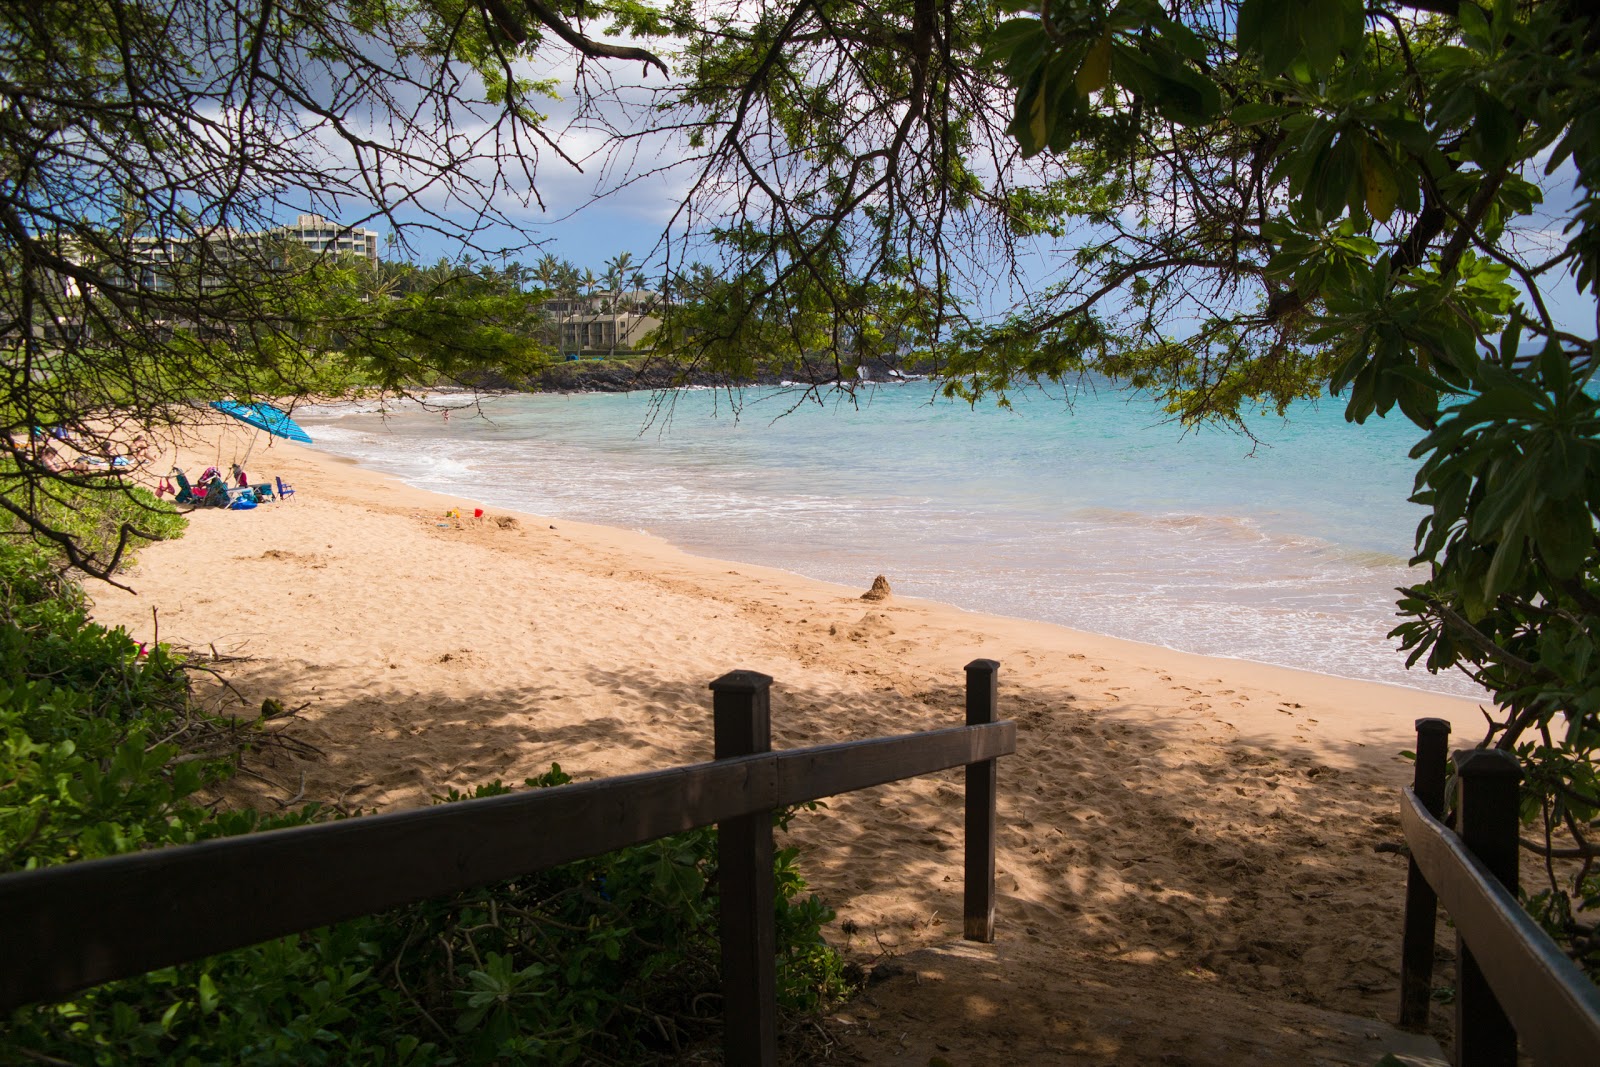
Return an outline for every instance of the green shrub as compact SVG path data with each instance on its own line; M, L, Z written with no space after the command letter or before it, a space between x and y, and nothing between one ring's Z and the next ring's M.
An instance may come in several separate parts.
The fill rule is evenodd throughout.
M142 487L113 480L108 476L83 476L88 484L75 485L64 479L53 478L35 488L23 503L27 510L45 527L73 538L82 553L101 561L110 561L118 545L125 524L138 532L129 542L121 562L124 567L132 563L137 549L148 540L167 540L181 536L187 525L187 519L174 505ZM0 519L0 533L25 544L34 544L51 558L65 562L58 544L36 536L20 520L6 512ZM0 456L0 490L21 495L27 491L13 459Z
M676 1060L691 1046L714 1039L720 1025L714 830L700 829L461 894L274 941L87 991L64 1003L24 1009L14 1014L9 1037L21 1047L74 1062L109 1064L136 1062L275 1064L632 1063ZM849 993L837 958L820 934L834 913L804 891L792 849L783 849L776 862L780 1006L795 1012L812 1011ZM556 765L529 786L561 785L567 778ZM473 797L497 795L509 790L496 782L475 791Z
M0 544L0 871L113 854L149 845L194 839L208 814L188 799L224 770L206 761L178 761L178 746L158 743L188 711L188 687L180 666L164 647L145 651L122 630L111 630L89 621L81 591L57 574L45 552L26 545Z

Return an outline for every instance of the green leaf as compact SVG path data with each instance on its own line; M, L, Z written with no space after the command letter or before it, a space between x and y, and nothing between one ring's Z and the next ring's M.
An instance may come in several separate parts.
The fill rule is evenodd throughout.
M1542 350L1539 360L1540 375L1546 388L1558 396L1565 393L1570 387L1572 379L1572 372L1570 359L1559 342L1552 341Z
M1595 529L1594 518L1583 499L1578 496L1549 502L1541 512L1535 544L1541 558L1557 578L1571 578L1579 573L1594 544Z
M1047 94L1045 82L1041 76L1039 89L1034 96L1029 111L1029 132L1034 146L1042 146L1047 143L1049 133L1046 108Z
M1248 127L1279 119L1294 112L1295 110L1286 106L1262 102L1246 102L1233 107L1229 113L1229 119L1235 126Z
M219 1000L219 993L210 973L206 972L201 974L197 984L200 1010L203 1015L211 1015L215 1010Z
M1468 142L1473 160L1486 170L1497 170L1507 162L1515 147L1519 134L1516 120L1509 108L1493 95L1478 89L1474 94L1475 117L1469 132Z
M1387 223L1393 213L1399 196L1399 184L1393 168L1382 149L1369 139L1362 144L1361 157L1362 180L1367 211L1377 221Z
M1106 86L1110 71L1112 36L1109 28L1089 49L1077 73L1075 80L1075 88L1079 94L1086 97Z
M1474 0L1467 0L1459 5L1457 15L1464 39L1480 52L1489 50L1491 42L1489 26L1483 11L1479 8Z

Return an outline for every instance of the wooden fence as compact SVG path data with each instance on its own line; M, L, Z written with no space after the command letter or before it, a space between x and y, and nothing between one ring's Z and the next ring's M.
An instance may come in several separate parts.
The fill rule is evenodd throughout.
M61 998L89 986L434 897L444 896L713 823L718 824L726 1063L765 1065L777 1062L771 810L958 766L966 766L964 936L985 943L994 939L995 759L1015 752L1015 723L997 720L998 662L978 659L966 667L966 725L915 734L773 752L770 743L770 676L739 670L712 681L715 761L471 801L236 837L0 876L0 1014L22 1004Z
M1450 725L1441 719L1419 719L1413 786L1402 791L1401 819L1410 852L1402 955L1400 1025L1419 1030L1426 1026L1431 999L1437 904L1442 903L1457 927L1454 1060L1459 1067L1516 1067L1519 1041L1540 1065L1600 1065L1600 989L1569 959L1517 902L1521 772L1514 755L1496 750L1466 750L1455 753L1458 795L1455 831L1441 822L1446 790L1446 752Z

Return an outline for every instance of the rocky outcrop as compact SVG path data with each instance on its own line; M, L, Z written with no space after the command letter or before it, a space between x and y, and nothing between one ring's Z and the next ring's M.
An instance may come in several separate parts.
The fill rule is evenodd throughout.
M724 373L708 371L660 357L644 358L605 358L550 363L528 378L514 379L501 375L484 375L470 383L480 389L549 392L608 392L651 391L687 387L712 387L725 388L798 382L826 386L837 382L836 367L831 361L788 368L784 371L766 370L748 377L735 377ZM926 375L930 367L891 367L885 364L867 365L864 376L858 376L851 381L887 382L899 375Z

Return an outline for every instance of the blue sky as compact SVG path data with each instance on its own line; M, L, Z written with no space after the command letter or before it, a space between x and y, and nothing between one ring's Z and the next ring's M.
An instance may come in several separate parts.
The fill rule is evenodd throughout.
M633 253L636 268L652 279L659 276L663 253L662 239L693 178L693 163L685 160L689 150L673 135L649 134L618 142L613 130L637 131L650 122L655 93L664 87L658 74L652 84L632 63L604 69L578 69L571 54L554 58L542 69L529 69L532 76L553 78L563 99L548 101L546 127L575 161L576 167L545 150L537 165L537 200L522 189L498 198L495 206L527 231L521 235L510 229L491 230L479 236L479 246L500 249L536 243L502 257L530 265L547 253L601 274L605 261L621 252ZM1539 262L1567 243L1563 230L1576 205L1575 174L1569 163L1550 176L1528 175L1545 189L1545 204L1522 224L1515 243L1529 261ZM1596 335L1596 301L1578 293L1569 276L1553 271L1543 279L1546 303L1562 328L1584 336ZM1069 251L1039 249L1024 266L1024 282L1046 283ZM412 257L422 262L459 256L461 248L428 234L415 234ZM602 110L582 107L587 88L617 101ZM994 292L995 303L1002 307L1025 294ZM683 248L673 247L674 261L683 259Z

